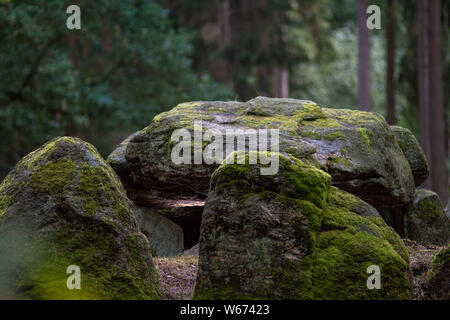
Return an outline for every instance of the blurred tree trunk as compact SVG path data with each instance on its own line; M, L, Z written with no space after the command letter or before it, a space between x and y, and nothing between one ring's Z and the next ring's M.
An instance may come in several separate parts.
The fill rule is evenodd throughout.
M288 86L289 79L289 75L288 70L286 66L276 66L274 69L274 97L285 98L289 96Z
M420 114L420 139L421 143L430 165L430 176L425 183L424 186L436 192L445 206L448 199L446 158L445 151L446 146L443 101L443 85L441 41L441 1L435 1L419 0L418 12L419 18L419 92Z
M229 48L230 72L230 78L232 83L232 87L236 93L238 100L246 100L249 96L245 75L242 71L246 70L245 62L242 57L242 52L245 48L243 38L243 33L245 33L245 26L244 26L246 19L247 0L228 0L230 13L230 44Z
M269 68L262 64L261 64L257 66L257 71L256 69L257 75L258 89L257 94L260 96L270 96L272 86L271 79L270 68Z
M387 39L387 79L386 83L387 101L387 121L390 125L394 125L396 123L395 100L395 56L396 34L396 17L395 10L396 0L388 0L388 14L387 31L386 35Z
M431 141L429 136L430 132L430 95L429 62L429 45L428 32L429 26L428 1L424 0L419 0L418 9L419 26L418 41L418 78L420 115L419 119L420 125L420 140L422 148L430 164L431 164L431 148L430 143ZM431 189L432 187L432 181L431 177L424 182L424 187Z
M274 12L275 38L275 43L277 55L276 60L276 65L274 68L274 97L287 98L289 94L289 76L288 65L286 55L286 34L285 15L282 10L279 9Z
M218 12L217 17L219 32L218 45L219 49L223 52L230 46L231 40L231 34L230 11L230 0L222 0L218 7ZM226 59L221 59L222 66L221 70L215 71L213 69L213 73L219 73L219 81L225 82L230 89L234 87L230 72L229 71L229 61Z
M369 29L367 28L366 21L367 17L366 14L367 4L367 0L357 0L358 36L358 44L359 48L358 55L358 104L361 109L367 111L371 111L370 79L370 48Z
M228 0L222 0L219 6L218 11L218 25L220 34L219 39L219 48L222 50L226 48L230 43L231 28L230 23L230 1Z

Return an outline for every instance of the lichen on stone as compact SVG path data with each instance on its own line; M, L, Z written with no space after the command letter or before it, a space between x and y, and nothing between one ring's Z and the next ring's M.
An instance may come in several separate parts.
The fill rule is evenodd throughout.
M403 206L412 201L414 193L414 178L408 162L398 144L394 134L384 119L379 115L373 113L354 110L322 108L312 101L291 99L258 97L245 102L200 101L180 104L171 110L156 116L149 126L138 132L126 143L124 161L115 161L111 162L128 190L133 190L129 195L137 202L147 197L149 205L159 197L177 199L187 198L201 199L208 192L210 177L218 165L197 164L193 165L175 164L171 161L171 151L174 145L170 138L175 129L187 129L192 133L195 121L202 121L202 130L218 130L224 134L226 130L239 130L254 129L259 131L275 129L279 130L279 152L284 155L289 154L330 174L333 178L333 184L363 199L381 211L386 207ZM125 147L120 145L116 153Z
M383 220L376 210L365 202L346 192L331 186L331 177L326 173L291 156L279 155L279 172L272 176L260 176L258 170L260 164L248 165L249 156L236 153L229 156L245 158L245 164L228 164L224 162L212 175L210 192L204 209L200 242L200 257L198 278L194 294L194 299L410 299L410 291L408 254L401 239ZM378 265L382 271L382 290L369 290L366 285L368 266Z
M447 246L435 255L432 261L432 267L429 271L427 275L426 281L423 287L425 294L425 299L444 300L450 300L450 246Z
M3 216L0 222L0 254L5 260L6 265L0 264L0 274L8 279L10 290L26 298L37 299L158 299L160 295L157 286L157 274L151 256L151 249L147 239L139 230L128 198L119 178L101 157L93 146L77 138L63 137L52 140L20 161L0 186L0 212ZM66 268L71 265L79 266L82 274L82 290L68 290L66 284L67 277ZM21 257L13 259L17 250L21 251Z
M409 239L423 244L446 245L450 243L450 220L446 215L442 204L437 194L429 190L420 188L416 190L415 199L412 203L405 207L404 212L404 225L405 237Z
M410 130L399 126L390 126L391 131L393 131L396 137L397 142L405 156L408 161L413 174L416 187L420 186L426 179L429 174L429 169L426 157L419 143L413 134Z

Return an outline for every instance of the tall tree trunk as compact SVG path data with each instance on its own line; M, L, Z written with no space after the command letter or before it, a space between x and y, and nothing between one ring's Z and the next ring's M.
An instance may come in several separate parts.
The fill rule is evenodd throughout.
M218 46L223 54L230 48L231 38L232 28L231 30L230 13L230 0L222 0L218 7L217 18L217 22L219 30ZM216 60L216 64L212 71L213 76L214 75L215 79L221 82L226 82L227 86L231 89L235 88L234 87L230 70L230 66L229 59L223 58L219 60Z
M287 59L286 54L286 32L285 17L284 13L281 9L277 9L274 14L275 36L275 44L277 52L276 61L276 65L274 68L274 97L287 98L289 95L289 75Z
M361 109L367 111L371 111L370 79L370 48L369 29L367 28L366 21L367 0L357 0L358 18L358 45L359 49L358 54L358 104Z
M388 0L388 16L387 31L386 35L387 39L387 77L386 81L387 103L387 121L390 125L394 125L396 123L395 102L395 85L396 87L395 78L395 53L396 31L396 21L395 10L396 0Z
M243 73L246 69L245 62L242 61L242 50L245 46L244 45L242 36L245 31L246 14L248 10L248 5L247 0L229 0L230 16L230 27L231 31L230 38L229 54L230 62L230 77L234 91L236 92L238 100L246 100L251 96L248 91L248 87Z
M445 207L448 199L447 178L446 157L445 128L443 102L443 77L442 66L443 64L441 34L441 0L437 1L430 1L430 61L433 61L430 65L430 77L431 81L430 85L431 109L430 127L431 131L430 138L431 136L431 175L434 190L440 197Z
M431 164L431 140L429 135L430 133L430 97L429 60L429 14L428 1L424 0L419 0L418 7L419 30L418 35L418 77L419 99L420 115L419 119L420 131L420 139L421 145L429 163ZM432 187L432 180L430 176L424 183L424 187L431 189Z
M425 187L429 188L438 194L445 207L448 199L446 158L445 153L445 131L443 101L443 86L441 40L441 11L440 0L431 1L423 0L419 0L418 12L419 16L419 89L420 115L420 139L421 143L430 165L430 176L425 183Z
M218 8L218 14L217 16L218 20L219 34L220 32L219 41L219 48L222 50L226 48L230 43L231 30L230 21L230 1L228 0L222 0Z
M285 98L289 97L289 75L288 70L286 66L278 66L274 67L274 97Z
M256 73L257 77L257 95L262 96L270 96L272 87L271 79L270 68L267 68L267 66L263 64L259 64L257 67Z

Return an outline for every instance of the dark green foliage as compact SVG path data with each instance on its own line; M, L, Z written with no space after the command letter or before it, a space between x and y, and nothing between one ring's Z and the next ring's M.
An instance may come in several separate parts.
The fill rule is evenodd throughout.
M212 82L207 74L193 73L189 56L192 50L188 33L174 31L168 18L168 11L151 1L134 0L130 1L71 1L47 0L23 1L2 1L0 5L0 160L0 178L8 171L20 157L55 135L75 135L94 142L103 154L107 154L117 142L127 134L147 124L155 114L186 100L232 98L225 86ZM66 7L75 3L81 7L81 30L67 30L66 25Z

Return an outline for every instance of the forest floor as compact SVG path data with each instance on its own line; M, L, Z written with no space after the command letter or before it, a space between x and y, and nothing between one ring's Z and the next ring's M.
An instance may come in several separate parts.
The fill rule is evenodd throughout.
M196 280L198 268L198 249L186 251L183 255L172 257L160 258L156 257L154 258L156 266L160 274L160 289L164 296L164 299L171 300L190 300L193 292ZM424 299L424 294L422 287L427 274L431 267L431 262L435 254L440 251L443 247L431 245L421 245L411 240L403 239L408 251L410 259L410 264L413 274L413 287L412 300L419 300Z
M159 285L164 298L168 300L191 300L197 276L198 266L198 246L186 251L183 255L172 257L155 257L154 260L157 268L160 274Z
M432 245L422 245L415 242L407 239L403 239L409 254L410 261L410 265L413 273L413 285L412 300L421 300L425 298L424 293L422 287L426 279L427 274L431 267L432 260L435 254L444 248L444 247Z

